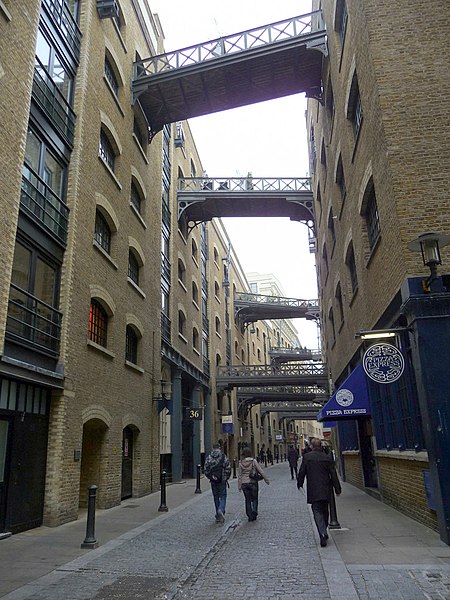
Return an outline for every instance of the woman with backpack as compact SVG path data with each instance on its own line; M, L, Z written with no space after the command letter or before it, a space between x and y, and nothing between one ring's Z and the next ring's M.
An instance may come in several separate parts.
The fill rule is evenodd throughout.
M248 521L256 521L258 512L258 481L263 480L268 484L270 483L261 466L252 456L250 448L244 448L242 452L242 457L239 462L238 471L238 489L244 493L245 499L245 507Z
M229 460L222 450L221 445L217 443L213 445L213 449L207 457L205 461L204 470L205 475L210 481L216 511L215 516L216 523L223 524L226 506L227 494L227 483L231 473L231 465Z

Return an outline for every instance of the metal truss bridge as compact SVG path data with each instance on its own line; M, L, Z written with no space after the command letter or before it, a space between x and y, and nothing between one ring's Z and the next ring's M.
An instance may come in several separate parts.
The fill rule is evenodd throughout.
M316 319L319 312L319 304L318 300L306 300L267 295L256 294L241 292L236 292L234 298L234 309L238 320L242 327L244 323L254 322L265 319L277 319L304 318L312 320Z
M196 45L140 60L134 64L132 83L133 104L139 100L148 121L151 133L156 134L166 124L198 116L303 92L310 97L320 97L321 89L323 56L327 54L326 33L321 11L318 11L200 43Z
M283 364L275 367L268 365L235 365L221 366L217 367L216 376L216 389L219 391L236 387L253 387L280 386L315 386L322 388L322 392L328 390L328 378L325 366L320 363L304 363L299 364Z
M285 362L302 361L322 361L322 356L320 352L307 349L299 348L271 347L268 353L273 364Z

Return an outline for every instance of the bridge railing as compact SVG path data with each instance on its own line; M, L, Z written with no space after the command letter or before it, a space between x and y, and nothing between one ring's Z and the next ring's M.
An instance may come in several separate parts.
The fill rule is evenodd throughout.
M178 191L187 192L202 192L206 193L213 192L282 192L282 193L306 191L311 193L311 178L307 177L299 178L282 178L238 177L216 177L212 178L206 177L187 177L178 179Z
M317 11L295 17L230 35L218 38L192 46L147 58L134 64L134 81L168 71L198 64L241 52L297 37L307 36L318 31L324 31L323 21L321 17L321 11Z
M258 377L256 378L279 376L283 377L290 376L316 376L325 377L327 374L326 367L321 363L310 363L306 364L290 363L275 366L267 365L226 365L217 367L217 378L232 377Z
M315 385L299 386L288 385L284 386L268 386L260 387L262 386L236 388L238 397L243 397L274 394L278 396L281 395L292 396L294 398L298 396L313 396L325 400L329 400L329 394L324 393L324 390L320 387Z
M319 305L318 300L306 300L267 295L255 294L243 292L236 292L234 298L234 303L262 304L267 304L303 308L310 310L319 310Z

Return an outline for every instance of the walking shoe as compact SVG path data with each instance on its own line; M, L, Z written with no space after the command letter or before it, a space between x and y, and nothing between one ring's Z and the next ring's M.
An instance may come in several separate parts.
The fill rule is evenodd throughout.
M320 546L322 547L326 547L327 545L327 538L325 536L321 536L320 539Z
M217 522L222 523L224 523L224 516L222 512L222 511L219 510L217 513Z

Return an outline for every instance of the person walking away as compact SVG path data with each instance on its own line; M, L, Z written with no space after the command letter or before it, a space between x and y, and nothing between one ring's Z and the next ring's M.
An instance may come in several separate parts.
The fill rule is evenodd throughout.
M290 468L291 478L292 480L296 479L297 475L297 470L298 460L299 456L297 451L292 444L289 448L288 453L288 460Z
M224 517L226 509L227 489L227 484L231 474L231 465L229 460L222 450L220 444L213 444L213 449L207 457L205 461L204 470L205 476L209 479L213 496L216 513L215 518L217 523L224 523Z
M261 466L252 456L250 448L244 448L242 452L242 458L239 462L238 469L238 489L244 493L246 514L249 522L257 520L258 512L258 496L259 492L258 481L249 477L255 473L259 474L260 478L264 480L267 485L270 483Z
M302 488L306 476L307 482L307 503L311 505L314 518L320 538L320 545L325 548L328 539L329 507L330 496L333 488L338 496L341 492L341 486L336 472L334 460L331 454L328 454L322 451L321 442L319 439L315 438L311 441L312 451L304 455L300 467L297 478L297 489Z

